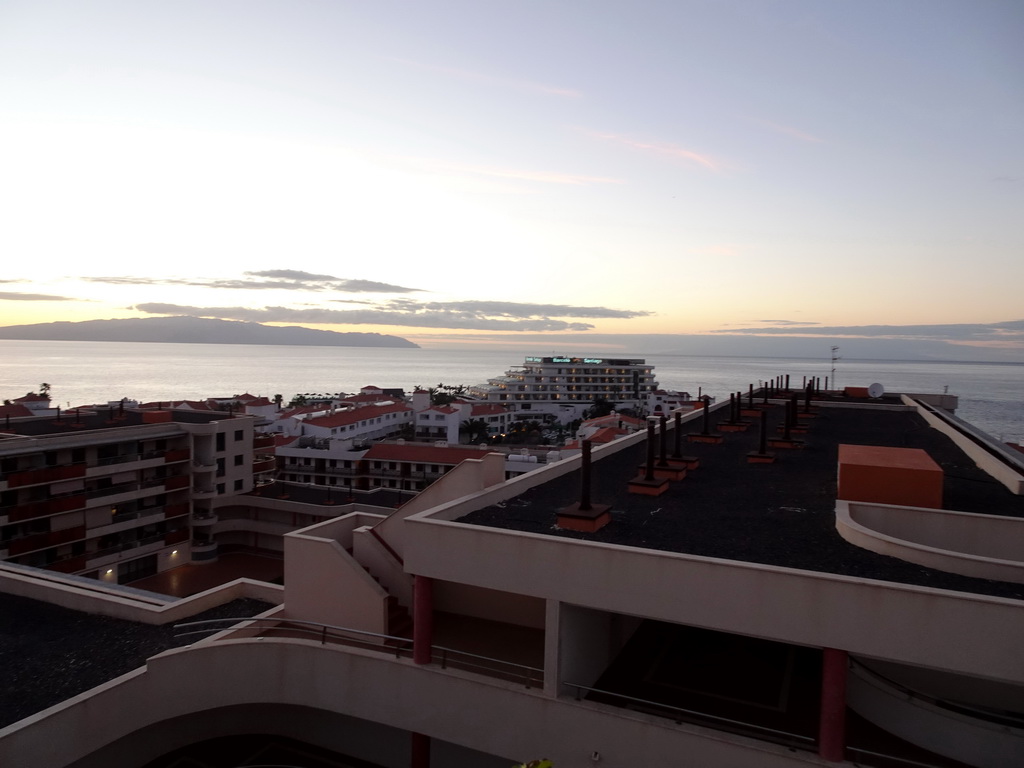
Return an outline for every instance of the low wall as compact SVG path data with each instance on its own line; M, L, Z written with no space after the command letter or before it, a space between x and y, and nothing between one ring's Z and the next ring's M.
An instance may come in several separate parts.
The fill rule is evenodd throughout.
M969 437L935 412L914 401L912 396L902 395L903 401L909 405L913 406L927 423L950 438L957 446L962 451L975 462L977 466L1017 495L1024 495L1024 474L1019 470L1013 468L983 448L973 439Z
M383 634L387 631L387 591L373 579L345 548L351 545L354 524L359 522L355 515L323 522L285 536L285 574L286 612L289 617Z
M996 724L939 706L891 685L856 663L851 670L848 683L848 704L857 714L900 738L936 753L981 768L1018 768L1024 760L1024 730Z
M59 574L46 573L39 577L17 572L0 565L0 591L88 613L154 625L160 625L181 621L196 614L237 599L252 598L275 604L283 602L284 590L281 586L243 578L182 599L152 597L127 591L123 592L96 582L96 587L69 580L61 580Z
M853 653L1024 684L1024 660L1019 652L1024 640L1024 603L1015 600L842 575L599 543L481 526L417 516L407 522L417 529L406 554L406 570L417 575L527 595L612 612L713 629L803 645L844 649ZM478 508L475 500L442 511L456 515ZM668 591L665 585L681 585Z
M980 578L1024 583L1024 519L941 510L852 502L838 500L836 508L836 529L845 540L864 549L947 572Z
M202 738L237 733L237 726L229 717L218 734L219 712L231 707L253 704L288 707L299 706L387 725L507 759L508 764L543 756L561 768L592 768L596 761L609 765L675 765L683 754L692 764L716 768L741 765L775 768L823 765L813 753L798 753L768 743L609 706L547 696L542 691L468 673L418 665L383 654L301 640L264 638L257 640L220 641L172 651L151 658L145 667L0 731L0 765L63 767L134 734L150 738L136 738L132 762L106 762L105 768L142 764L195 739L194 730L159 726L173 719L204 712Z

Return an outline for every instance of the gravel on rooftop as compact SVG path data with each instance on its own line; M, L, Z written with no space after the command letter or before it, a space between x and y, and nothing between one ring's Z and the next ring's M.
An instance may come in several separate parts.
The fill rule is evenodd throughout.
M90 614L23 597L0 594L0 691L0 727L4 727L144 665L146 659L166 650L194 642L194 637L177 638L173 624L158 626ZM272 608L272 604L252 599L238 599L191 617L189 621L207 619L254 616Z
M976 467L946 436L926 424L916 413L859 409L822 409L805 435L793 435L806 441L803 449L775 449L775 464L747 464L746 455L759 447L759 427L740 433L724 433L724 442L719 445L683 442L682 454L700 457L700 466L657 498L627 493L626 485L646 462L646 441L594 461L590 498L593 504L611 504L611 523L595 533L580 533L555 527L557 511L579 499L580 471L547 482L503 503L478 510L460 518L462 522L570 538L780 566L1024 600L1024 585L959 576L860 549L841 538L835 528L836 479L839 443L922 448L944 469L944 505L947 509L1024 517L1024 501ZM769 436L782 424L782 408L771 410ZM711 433L727 412L712 415ZM700 420L695 426L683 425L684 432L701 432ZM667 449L672 453L675 438L670 430Z

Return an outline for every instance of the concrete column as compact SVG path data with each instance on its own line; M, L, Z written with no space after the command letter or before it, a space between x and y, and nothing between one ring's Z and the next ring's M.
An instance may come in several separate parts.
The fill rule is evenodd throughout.
M845 748L846 694L848 667L848 653L843 650L824 648L822 666L822 688L820 705L819 756L824 759L835 762L843 761Z
M415 574L413 588L413 661L418 664L429 664L431 660L433 635L433 582L431 578Z
M430 764L430 737L416 732L411 732L411 768L429 768Z

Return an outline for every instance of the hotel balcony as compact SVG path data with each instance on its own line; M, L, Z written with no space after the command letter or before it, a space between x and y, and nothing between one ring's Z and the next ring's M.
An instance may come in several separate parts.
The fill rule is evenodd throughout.
M0 522L6 515L8 523L14 523L60 513L78 510L86 507L86 495L80 491L69 495L41 501L0 507Z
M77 463L68 465L25 470L8 473L0 483L0 488L6 487L10 489L43 484L78 478L85 477L87 469L86 463Z
M192 523L193 527L210 526L218 522L219 518L216 513L209 511L195 511L192 516Z
M275 457L271 456L272 457L257 457L252 466L252 473L257 474L274 471L277 467Z
M211 460L207 463L199 459L192 460L192 470L194 474L213 472L217 467L217 463Z

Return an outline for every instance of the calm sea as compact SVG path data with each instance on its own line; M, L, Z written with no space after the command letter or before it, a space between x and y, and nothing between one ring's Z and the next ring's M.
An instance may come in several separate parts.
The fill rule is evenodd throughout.
M49 382L54 402L64 407L129 398L145 401L229 396L246 392L269 397L282 393L286 401L298 393L354 392L367 385L406 388L481 383L523 362L523 352L503 350L397 349L338 347L303 347L202 344L34 341L0 340L0 399L19 397ZM947 392L960 396L958 415L1002 440L1024 440L1024 364L842 360L836 363L836 384L862 386L877 382L892 392ZM638 352L629 356L644 358L655 367L656 378L662 387L728 398L728 393L788 373L793 386L799 385L805 376L830 376L831 360L657 355ZM529 354L551 354L550 350L538 350Z

